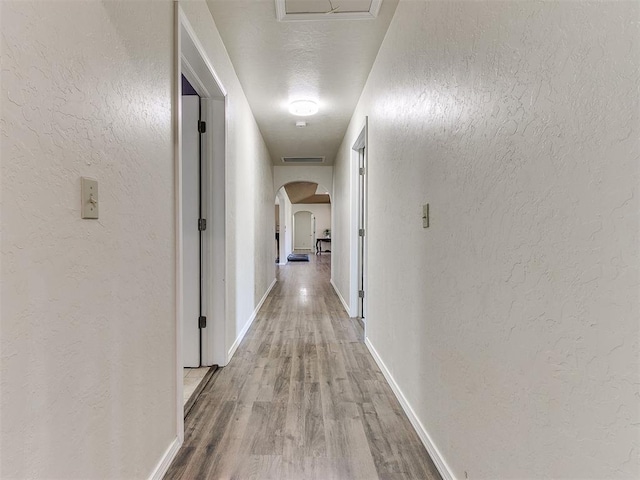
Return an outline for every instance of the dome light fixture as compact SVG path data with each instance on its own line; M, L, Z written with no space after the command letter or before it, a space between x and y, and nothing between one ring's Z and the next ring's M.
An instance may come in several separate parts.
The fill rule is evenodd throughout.
M310 100L298 100L293 102L289 106L289 112L294 115L299 116L308 116L316 114L318 111L318 105L314 102Z

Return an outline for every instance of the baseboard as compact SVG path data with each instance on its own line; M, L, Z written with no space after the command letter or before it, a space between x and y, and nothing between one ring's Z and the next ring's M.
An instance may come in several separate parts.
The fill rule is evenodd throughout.
M243 339L256 317L259 311L276 283L275 277L262 298L254 310L252 314L240 333L229 350L227 356L227 364L229 363Z
M330 283L332 286L337 295L341 302L347 314L347 315L351 316L349 307L337 287L333 281L333 279L330 279Z
M365 337L365 343L378 366L382 372L407 416L437 468L443 480L455 480L455 477L439 451L435 445L427 431L420 421L399 387L369 339Z
M148 479L151 480L162 480L162 479L168 470L172 462L176 456L180 448L181 444L179 438L175 438L168 448Z

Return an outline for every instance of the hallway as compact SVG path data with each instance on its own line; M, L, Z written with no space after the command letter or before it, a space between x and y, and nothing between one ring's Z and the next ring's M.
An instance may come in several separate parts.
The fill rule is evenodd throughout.
M611 1L231 0L8 0L0 2L0 383L0 479L261 479L438 478L445 480L640 479L640 0ZM314 256L308 264L276 265L276 233L283 264L295 246L295 215L304 210L316 216L315 237L331 237L330 255ZM188 417L184 419L185 357L193 352L192 365L222 366ZM183 98L194 92L193 117L183 118ZM352 319L365 309L366 337Z
M329 282L330 256L311 256L311 262L290 264L278 268L278 281L229 365L221 369L203 392L185 421L185 440L165 479L319 479L440 479L439 474L363 342L363 333L358 323L347 316Z

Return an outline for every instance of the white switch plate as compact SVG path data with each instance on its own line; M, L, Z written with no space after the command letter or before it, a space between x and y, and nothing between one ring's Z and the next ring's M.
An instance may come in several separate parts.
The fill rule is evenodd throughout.
M98 203L99 199L98 192L98 182L94 179L85 177L81 177L81 217L84 219L99 219L98 212L99 214Z
M429 226L429 204L425 204L424 206L423 204L423 217L422 215L423 223L423 228L428 228Z

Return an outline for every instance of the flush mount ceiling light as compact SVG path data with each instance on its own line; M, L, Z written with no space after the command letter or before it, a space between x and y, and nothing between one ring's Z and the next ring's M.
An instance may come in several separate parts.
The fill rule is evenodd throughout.
M318 106L315 102L308 100L298 100L290 103L289 108L290 113L297 116L307 116L316 114L318 111Z

